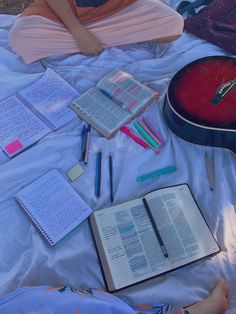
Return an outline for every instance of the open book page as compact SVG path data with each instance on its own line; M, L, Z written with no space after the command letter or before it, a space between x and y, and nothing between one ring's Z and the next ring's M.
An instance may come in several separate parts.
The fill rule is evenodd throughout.
M158 190L148 194L145 198L149 205L153 217L169 256L168 258L172 268L178 267L219 251L219 247L207 225L187 185L183 184Z
M159 94L155 91L146 86L138 81L130 74L121 70L115 70L103 78L97 85L97 87L103 90L108 93L111 97L115 101L120 104L123 108L129 111L132 115L132 116L137 114L155 99L159 98Z
M41 230L43 234L49 236L51 245L53 245L59 241L77 226L92 213L92 210L57 170L53 169L17 193L16 198L23 206L28 215L33 217L37 228Z
M56 129L64 125L73 119L76 115L69 107L69 105L73 100L79 96L79 93L56 73L52 70L48 68L42 78L30 86L19 92L19 96L26 101L45 117L54 125Z
M101 261L103 261L103 268L109 290L113 291L127 286L164 272L170 269L169 261L164 256L148 215L141 199L132 201L102 210L97 211L91 216L91 220L98 249L100 253ZM108 279L112 277L111 281ZM96 233L96 227L98 231ZM107 262L108 268L106 266Z
M21 102L18 98L14 96L0 103L0 147L6 152L9 157L13 157L14 156L28 147L43 137L51 132L51 129L46 125Z
M0 166L4 164L10 160L10 158L6 155L8 154L4 153L4 151L0 150Z
M81 96L75 101L71 107L74 105L74 110L83 118L89 123L93 126L99 130L104 134L108 135L112 133L125 123L131 118L131 114L115 103L110 99L103 94L97 87L95 87L90 89Z

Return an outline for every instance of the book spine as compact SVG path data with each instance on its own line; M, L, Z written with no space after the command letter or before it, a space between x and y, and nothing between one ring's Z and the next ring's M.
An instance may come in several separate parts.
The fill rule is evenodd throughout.
M48 248L54 245L54 243L52 240L42 227L35 218L28 210L23 201L16 195L15 199L20 206L23 211L26 215L30 222L34 227Z
M55 125L52 123L37 110L31 103L26 100L28 99L26 99L18 93L16 96L22 101L25 105L29 109L42 121L51 129L53 130L53 131L57 129Z
M101 135L107 137L105 138L110 138L115 131L111 132L111 133L106 129L104 128L100 125L90 116L80 108L79 109L75 103L73 103L68 106L80 117L80 118L89 124L101 134Z

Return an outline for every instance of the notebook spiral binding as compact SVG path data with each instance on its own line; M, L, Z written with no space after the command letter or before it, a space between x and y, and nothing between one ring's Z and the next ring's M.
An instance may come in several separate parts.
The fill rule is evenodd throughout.
M37 117L47 125L50 129L55 130L56 130L56 126L52 123L45 117L35 108L32 106L28 100L19 94L17 94L17 96L20 100L24 102L24 103Z
M15 199L16 199L17 202L23 210L23 211L29 220L35 228L39 235L46 245L48 247L50 247L54 245L54 243L52 240L42 227L34 217L28 210L24 203L25 202L22 202L20 198L16 195Z

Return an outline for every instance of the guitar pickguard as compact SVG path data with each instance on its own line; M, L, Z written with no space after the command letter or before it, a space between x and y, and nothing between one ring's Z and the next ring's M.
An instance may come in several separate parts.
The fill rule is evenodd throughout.
M220 103L223 98L236 86L236 79L230 81L220 85L213 99L212 98L212 103L216 105Z

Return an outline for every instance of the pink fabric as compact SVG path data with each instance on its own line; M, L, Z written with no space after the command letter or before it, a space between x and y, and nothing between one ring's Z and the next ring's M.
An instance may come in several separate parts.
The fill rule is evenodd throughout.
M170 36L181 35L183 28L183 19L177 12L158 0L137 0L137 1L121 11L107 18L86 25L86 28L102 43L104 48L145 41L162 38ZM62 25L43 17L35 16L19 16L16 21L10 33L10 40L13 50L23 58L24 62L28 64L40 59L40 58L55 55L79 52L79 48L69 31Z

